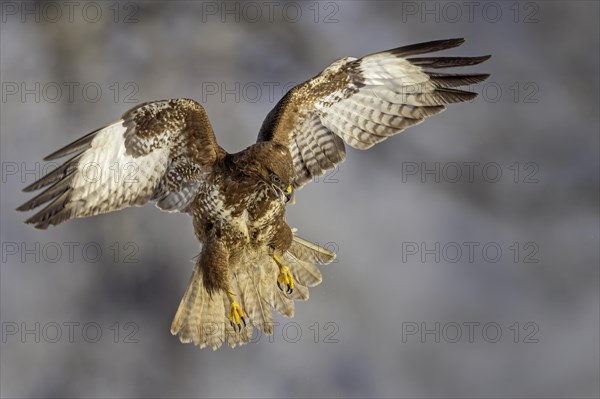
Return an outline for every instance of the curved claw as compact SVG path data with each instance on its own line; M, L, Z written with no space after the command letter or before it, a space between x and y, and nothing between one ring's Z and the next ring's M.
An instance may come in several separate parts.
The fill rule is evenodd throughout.
M230 323L234 330L237 325L238 332L241 332L241 328L240 320L244 325L246 328L246 322L244 317L244 313L239 304L235 301L231 299L230 307L229 316L228 316Z
M290 284L286 284L286 288L285 292L288 294L292 294L294 290ZM280 282L278 280L277 284L278 288L282 291L284 291L284 290L281 286Z
M284 291L281 284L285 284L286 288L285 292L289 295L289 294L293 293L294 284L294 280L290 270L287 266L283 264L279 258L275 256L274 258L278 266L279 266L280 272L277 279L277 285L280 290Z

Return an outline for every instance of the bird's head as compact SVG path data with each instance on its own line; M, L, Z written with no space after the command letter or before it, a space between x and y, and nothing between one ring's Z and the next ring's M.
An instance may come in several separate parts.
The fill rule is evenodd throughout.
M250 168L250 173L267 184L277 198L283 199L287 202L291 200L293 195L292 179L293 169L293 165L291 156L287 148L280 144L273 142L261 142L250 147L247 156L247 163Z

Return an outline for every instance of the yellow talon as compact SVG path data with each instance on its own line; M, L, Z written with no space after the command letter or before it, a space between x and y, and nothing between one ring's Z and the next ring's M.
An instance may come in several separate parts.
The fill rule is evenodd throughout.
M226 292L230 302L229 316L228 317L233 327L234 324L238 326L238 331L242 331L241 330L240 320L246 327L246 322L244 318L244 313L239 304L234 300L234 295L230 292Z
M282 291L281 284L285 284L287 288L287 293L290 294L293 292L294 287L294 283L293 276L289 268L285 265L282 262L277 256L273 256L274 259L278 266L279 266L280 272L277 279L277 285Z

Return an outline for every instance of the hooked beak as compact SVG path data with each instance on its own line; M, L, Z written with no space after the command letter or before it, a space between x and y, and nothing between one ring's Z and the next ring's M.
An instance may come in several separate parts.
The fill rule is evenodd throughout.
M292 200L292 205L293 203L293 187L290 185L285 191L278 187L273 184L270 185L271 190L277 197L281 198L285 197L285 199L286 203Z
M293 189L292 185L289 185L284 194L286 199L286 203L290 201L293 197Z

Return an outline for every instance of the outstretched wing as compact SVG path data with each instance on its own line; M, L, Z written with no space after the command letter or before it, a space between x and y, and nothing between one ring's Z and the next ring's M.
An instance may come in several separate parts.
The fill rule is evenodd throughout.
M366 149L421 122L427 117L440 113L445 109L445 104L468 101L476 97L476 93L455 89L455 87L478 83L486 79L489 74L449 74L432 72L426 69L454 67L478 64L486 60L491 56L471 57L436 57L406 58L411 56L455 47L463 43L465 39L449 39L406 46L366 56L359 59L349 57L336 61L317 76L291 89L267 116L259 132L258 141L275 141L288 146L293 159L295 176L293 184L297 189L345 159L344 142L357 149Z
M78 217L90 216L117 210L130 206L138 206L154 200L159 208L169 211L185 211L206 174L218 158L224 155L224 150L219 147L204 109L199 103L188 99L173 99L145 103L128 111L117 122L97 130L83 137L46 157L45 160L53 160L69 155L74 155L62 165L24 189L28 192L51 186L43 192L19 207L18 211L26 211L47 203L43 209L26 221L41 229Z

